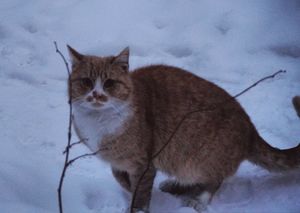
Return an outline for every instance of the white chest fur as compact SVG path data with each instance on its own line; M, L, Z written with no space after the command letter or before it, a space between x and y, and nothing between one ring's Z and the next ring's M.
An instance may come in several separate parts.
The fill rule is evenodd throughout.
M92 111L94 112L83 110L75 105L74 108L74 121L78 131L79 131L81 137L86 140L86 144L90 149L92 151L97 151L102 140L105 136L110 135L117 135L121 133L124 128L124 123L129 119L130 115L130 110L128 106L124 106L117 110L113 109L107 109L99 111Z

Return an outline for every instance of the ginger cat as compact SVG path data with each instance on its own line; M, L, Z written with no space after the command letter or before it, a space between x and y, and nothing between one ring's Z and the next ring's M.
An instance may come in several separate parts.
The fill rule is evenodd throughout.
M129 48L125 48L118 56L101 57L80 54L68 45L69 52L72 60L72 70L71 77L72 91L69 87L69 94L72 98L72 104L74 111L74 127L80 139L87 139L86 144L92 151L100 150L98 157L110 163L114 177L127 192L133 192L150 159L166 142L182 118L189 112L199 109L210 109L190 115L182 124L171 141L155 159L150 163L150 167L140 184L137 191L137 196L133 205L135 212L149 212L149 206L153 182L157 169L175 178L159 184L162 191L182 196L184 205L192 207L199 212L205 209L224 179L234 174L242 161L248 160L271 171L284 171L300 167L300 146L285 150L280 150L269 145L260 136L246 113L237 101L232 98L227 92L214 84L182 69L163 65L155 65L143 67L129 72Z

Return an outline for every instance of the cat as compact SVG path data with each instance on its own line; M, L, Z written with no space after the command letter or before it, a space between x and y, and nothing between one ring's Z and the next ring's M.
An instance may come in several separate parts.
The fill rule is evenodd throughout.
M72 66L69 88L69 95L72 101L74 119L73 123L75 131L80 139L86 139L85 144L93 151L99 151L98 157L110 163L113 175L122 187L132 194L136 190L136 197L133 203L133 212L149 212L149 206L154 178L158 170L163 172L172 178L161 183L159 187L163 191L179 196L183 198L183 205L191 207L199 212L204 211L224 179L234 174L242 161L248 160L270 171L283 171L299 168L300 162L300 146L284 150L277 149L269 145L259 134L241 105L224 90L216 85L189 72L179 68L165 65L154 65L142 67L129 72L129 47L125 49L115 56L101 57L81 54L68 45ZM201 111L188 115L174 136L159 154L151 161L152 156L159 152L174 131L179 122L190 112L199 109ZM146 170L144 177L140 178Z

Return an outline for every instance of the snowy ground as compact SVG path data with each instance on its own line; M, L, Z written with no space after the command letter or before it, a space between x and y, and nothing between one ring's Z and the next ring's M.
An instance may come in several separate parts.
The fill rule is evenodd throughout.
M55 53L53 41L57 41L62 51L67 55L65 44L68 43L84 53L103 55L115 54L126 46L131 46L130 68L148 64L162 63L182 67L210 80L228 90L231 94L235 94L262 77L281 69L287 69L287 74L265 82L239 98L263 137L272 145L283 149L297 145L300 137L300 122L292 108L291 99L295 94L300 94L300 4L298 0L232 0L228 1L208 0L166 0L90 1L68 0L0 0L0 136L1 140L0 157L0 213L45 213L58 211L57 204L56 190L63 163L62 151L65 147L68 113L66 90L66 70L59 56ZM241 166L237 174L224 183L220 191L214 199L207 212L228 213L259 213L265 212L300 213L300 171L286 174L272 174L245 161ZM108 166L95 158L79 161L68 171L64 188L64 205L66 213L118 213L124 211L128 203L128 197L113 179ZM192 209L181 207L178 199L159 191L158 183L166 177L160 174L156 179L151 206L152 213L193 213ZM79 146L72 150L73 156L89 151L85 147Z

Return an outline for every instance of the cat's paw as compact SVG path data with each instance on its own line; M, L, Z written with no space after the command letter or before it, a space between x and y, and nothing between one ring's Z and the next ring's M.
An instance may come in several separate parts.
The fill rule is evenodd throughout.
M159 189L164 192L170 193L172 190L175 184L176 184L175 181L171 180L166 180L162 182L159 184Z
M199 192L199 189L202 189L200 185L196 185L186 186L182 185L175 180L166 180L162 182L161 182L159 186L159 187L161 191L175 195L183 195L188 193L192 193L195 191Z
M178 182L174 180L166 180L164 181L159 184L159 188L161 191L175 195L179 195L185 192L185 188L182 186L180 186Z

